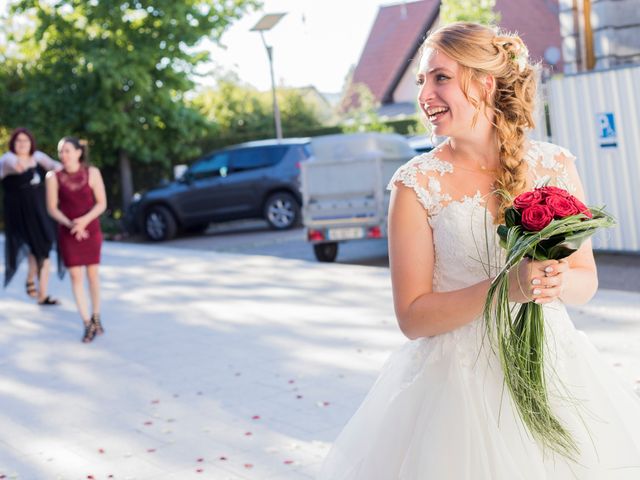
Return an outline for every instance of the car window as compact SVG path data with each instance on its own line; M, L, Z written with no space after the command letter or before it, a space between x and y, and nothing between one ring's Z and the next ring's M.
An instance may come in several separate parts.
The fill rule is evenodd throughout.
M311 155L309 147L306 145L291 145L288 149L285 157L287 161L292 162L299 162L307 159Z
M231 167L232 171L237 172L250 170L267 167L274 165L280 161L287 147L285 146L278 146L276 147L267 147L251 148L235 150L232 154L231 161Z
M229 168L229 152L220 152L197 162L190 167L188 171L189 176L193 179L198 179L222 176L226 176Z
M231 162L231 169L235 172L240 172L264 167L269 165L268 158L264 148L248 148L246 149L241 149L233 151Z
M276 146L268 149L268 154L271 165L275 165L279 163L284 157L289 155L293 148L292 146Z

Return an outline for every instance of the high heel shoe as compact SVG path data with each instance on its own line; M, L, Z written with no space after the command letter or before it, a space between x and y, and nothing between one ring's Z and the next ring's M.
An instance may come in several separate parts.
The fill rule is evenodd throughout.
M92 315L91 319L91 323L93 324L95 331L95 335L102 335L105 331L101 323L100 316L100 314L96 313Z
M26 284L26 292L28 296L32 298L36 298L37 296L37 290L34 281L27 281Z
M86 323L85 326L84 335L82 339L83 344L84 343L89 343L93 340L96 335L96 328L93 322L89 321L91 322Z

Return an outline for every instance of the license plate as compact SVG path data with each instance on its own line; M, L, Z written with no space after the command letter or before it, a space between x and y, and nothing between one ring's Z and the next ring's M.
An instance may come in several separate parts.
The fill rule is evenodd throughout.
M355 227L350 228L334 228L328 230L328 240L340 240L357 239L364 238L365 233L363 228Z

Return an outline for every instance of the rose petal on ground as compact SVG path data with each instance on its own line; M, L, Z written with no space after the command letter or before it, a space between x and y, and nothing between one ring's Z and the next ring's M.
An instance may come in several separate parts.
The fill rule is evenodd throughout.
M244 467L247 469L249 469L253 468L253 464L247 463L245 465L244 463Z
M259 420L260 418L260 416L259 415L255 415L251 418L254 420Z
M252 432L248 431L243 435L247 436L251 436L253 435Z

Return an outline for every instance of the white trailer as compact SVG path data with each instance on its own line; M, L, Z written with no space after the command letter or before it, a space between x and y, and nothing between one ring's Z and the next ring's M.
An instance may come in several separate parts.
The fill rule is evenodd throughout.
M339 243L370 238L384 238L387 234L387 213L389 202L389 192L385 189L395 170L416 154L405 138L396 134L362 133L316 137L311 140L313 158L301 165L301 187L303 199L302 215L308 241L312 244L316 258L322 262L333 262L337 256Z

